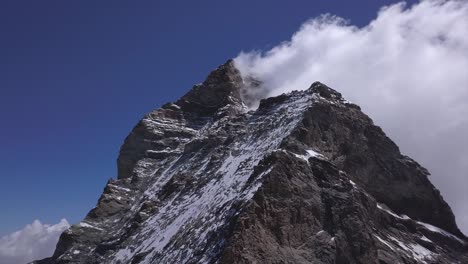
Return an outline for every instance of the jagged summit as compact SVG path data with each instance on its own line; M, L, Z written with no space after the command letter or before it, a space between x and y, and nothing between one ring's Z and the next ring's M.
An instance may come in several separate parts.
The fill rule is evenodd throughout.
M242 105L241 90L243 87L243 82L240 73L235 66L233 60L228 60L227 62L211 72L207 78L202 84L196 85L185 95L176 102L175 104L181 107L184 112L195 112L208 115L214 113L221 108L227 105Z
M358 106L347 101L336 91L316 81L309 89L263 99L256 110L248 111L242 91L263 83L251 79L244 80L231 60L210 73L205 82L196 86L180 99L148 114L137 124L123 144L118 160L118 178L108 182L95 208L78 224L63 233L53 256L38 263L291 263L468 263L467 239L458 229L452 211L428 179L429 173L415 161L401 154L397 145L386 136Z

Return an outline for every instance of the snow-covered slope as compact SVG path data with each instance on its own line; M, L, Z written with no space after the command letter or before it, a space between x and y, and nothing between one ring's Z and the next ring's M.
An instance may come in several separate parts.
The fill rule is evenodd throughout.
M53 256L36 263L360 263L448 263L468 261L465 238L457 228L450 209L427 179L427 171L410 159L400 154L398 148L356 106L343 99L339 93L316 81L307 91L296 92L262 100L257 110L251 111L243 104L242 91L253 81L245 82L231 60L210 74L204 83L196 86L177 102L167 104L145 116L126 139L118 160L118 178L108 182L97 205L84 220L63 233ZM415 208L414 205L427 206L431 208ZM355 224L352 228L346 227L346 223Z

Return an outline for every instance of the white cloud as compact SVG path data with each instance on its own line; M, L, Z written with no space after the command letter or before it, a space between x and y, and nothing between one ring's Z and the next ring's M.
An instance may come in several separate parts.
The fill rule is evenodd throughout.
M34 220L32 224L28 224L22 229L13 233L0 238L0 264L23 264L31 261L48 257L52 255L58 241L60 234L70 226L66 219L62 219L60 222L54 225L43 224L38 220Z
M293 90L307 89L313 81L320 81L339 91L348 99L360 105L399 145L403 152L418 160L432 172L431 180L440 190L453 209L462 230L468 234L468 180L467 176L468 157L468 1L424 1L409 7L401 3L382 8L375 19L366 26L361 28L350 25L343 19L328 15L308 21L293 35L291 40L283 43L266 52L255 51L240 54L235 60L243 75L251 75L265 82L263 90L255 93L273 95Z

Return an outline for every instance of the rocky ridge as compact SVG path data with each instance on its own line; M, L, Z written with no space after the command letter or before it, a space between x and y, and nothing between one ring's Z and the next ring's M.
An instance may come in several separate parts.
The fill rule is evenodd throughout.
M108 182L95 208L90 211L83 221L63 233L53 256L35 263L321 263L468 263L468 247L466 238L457 227L453 213L436 188L430 183L428 171L410 158L401 154L397 145L388 138L358 106L347 101L336 91L316 81L309 89L264 99L254 112L245 105L244 91L253 81L244 81L233 61L229 61L211 73L203 83L195 86L182 98L148 114L137 124L123 144L118 160L118 178Z

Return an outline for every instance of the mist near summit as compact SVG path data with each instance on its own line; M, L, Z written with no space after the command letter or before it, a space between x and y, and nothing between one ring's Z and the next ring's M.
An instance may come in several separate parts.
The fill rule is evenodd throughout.
M307 89L313 81L319 81L341 92L345 98L359 105L400 147L403 154L411 156L431 171L430 179L453 209L460 229L468 234L468 125L468 1L423 1L412 6L400 3L384 7L379 11L376 18L367 25L360 28L341 18L331 15L325 15L305 22L291 38L266 51L241 52L235 59L236 66L244 77L253 77L261 81L262 85L250 91L249 97L254 99L253 105L263 98L295 90Z

